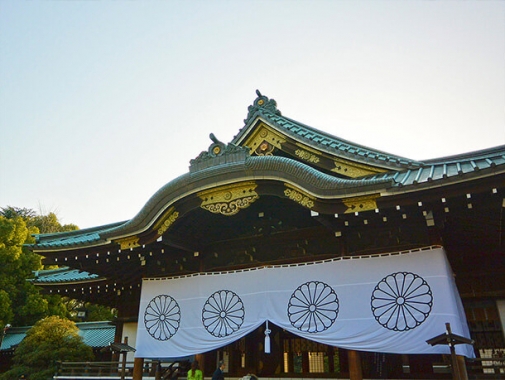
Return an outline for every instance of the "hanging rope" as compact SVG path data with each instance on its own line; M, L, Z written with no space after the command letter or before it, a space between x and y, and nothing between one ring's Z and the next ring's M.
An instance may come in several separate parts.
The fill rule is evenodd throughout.
M266 321L265 338L265 346L264 344L265 349L265 353L269 353L271 352L270 339L270 335L271 331L269 328L268 324L268 320Z

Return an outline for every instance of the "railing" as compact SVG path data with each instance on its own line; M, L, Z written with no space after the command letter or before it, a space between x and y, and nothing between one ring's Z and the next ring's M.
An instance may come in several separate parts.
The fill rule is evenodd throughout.
M59 366L57 373L54 377L59 379L68 378L113 378L122 379L131 378L133 370L133 362L126 362L123 370L123 362L62 362Z
M58 372L53 378L58 380L81 379L132 380L134 362L120 362L64 362L60 363ZM505 379L505 358L478 358L476 359L467 359L466 363L466 367L469 379ZM142 372L142 379L159 380L166 380L178 377L185 378L187 367L185 362L165 363L161 363L158 361L149 361L145 360ZM433 365L433 374L451 374L451 369L450 364L446 363L441 363Z
M59 363L57 372L53 378L61 380L70 379L118 379L125 380L132 379L134 362L113 361L111 362L63 362ZM144 379L149 378L160 380L171 379L180 375L186 375L187 369L187 362L162 363L158 361L149 361L145 360L141 375Z

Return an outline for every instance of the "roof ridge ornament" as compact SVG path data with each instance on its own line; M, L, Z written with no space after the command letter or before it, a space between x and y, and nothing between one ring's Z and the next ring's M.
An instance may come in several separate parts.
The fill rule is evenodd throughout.
M253 105L248 106L248 113L247 118L243 121L247 124L253 116L255 112L261 109L265 109L275 114L280 116L281 112L277 108L277 104L275 100L262 95L260 91L256 90L257 97L253 103Z
M232 143L226 144L217 139L212 132L209 136L212 142L207 151L203 151L194 159L190 160L190 171L191 173L208 168L209 167L236 162L244 162L249 156L249 148L236 145Z

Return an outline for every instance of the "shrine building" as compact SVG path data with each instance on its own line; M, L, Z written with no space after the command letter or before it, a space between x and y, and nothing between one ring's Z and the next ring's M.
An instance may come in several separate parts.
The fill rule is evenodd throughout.
M45 292L117 308L118 316L115 341L121 342L128 336L128 344L135 348L133 379L140 380L145 360L168 360L184 357L198 358L206 378L211 376L219 360L226 361L226 378L238 378L252 372L261 378L436 378L440 368L454 366L449 345L429 345L428 340L446 332L448 324L454 333L472 343L455 346L460 378L466 378L464 367L476 366L482 375L484 359L498 358L505 350L505 145L448 157L418 161L346 141L282 115L275 101L258 92L241 129L230 143L222 143L211 133L210 146L190 162L188 172L170 181L156 192L133 218L127 221L70 232L36 235L36 243L27 247L44 258L44 265L57 265L61 268L33 280Z

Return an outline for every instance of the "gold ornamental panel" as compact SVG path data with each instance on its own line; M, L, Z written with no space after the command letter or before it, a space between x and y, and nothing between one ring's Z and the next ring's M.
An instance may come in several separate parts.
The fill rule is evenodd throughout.
M276 148L281 149L286 140L283 135L276 131L270 127L263 123L260 124L254 133L245 141L243 145L249 147L251 155L255 153L261 147L264 142Z
M320 157L319 159L318 155L312 153L304 149L299 149L295 150L295 155L305 161L310 162L308 163L313 163L315 164L320 162Z
M249 181L230 185L223 186L209 190L203 191L197 194L202 201L202 202L200 207L213 213L217 213L228 216L235 215L241 210L250 206L255 201L260 197L255 191L257 184L253 181Z
M368 211L377 209L377 205L376 201L380 196L380 194L375 194L366 196L359 197L347 198L342 200L347 207L344 213L348 213Z
M173 206L166 211L161 219L162 220L155 225L155 230L157 230L157 234L160 236L164 234L166 232L179 216L179 212L175 210Z
M140 246L139 241L139 237L137 236L133 236L124 238L117 240L116 243L120 244L120 248L121 250L132 249Z
M378 173L384 172L386 170L370 166L354 163L346 160L340 159L334 159L335 167L331 171L351 178L355 178Z
M312 196L300 190L295 188L289 184L285 183L286 188L284 191L284 195L288 198L297 203L307 208L312 209L315 203L315 198Z

